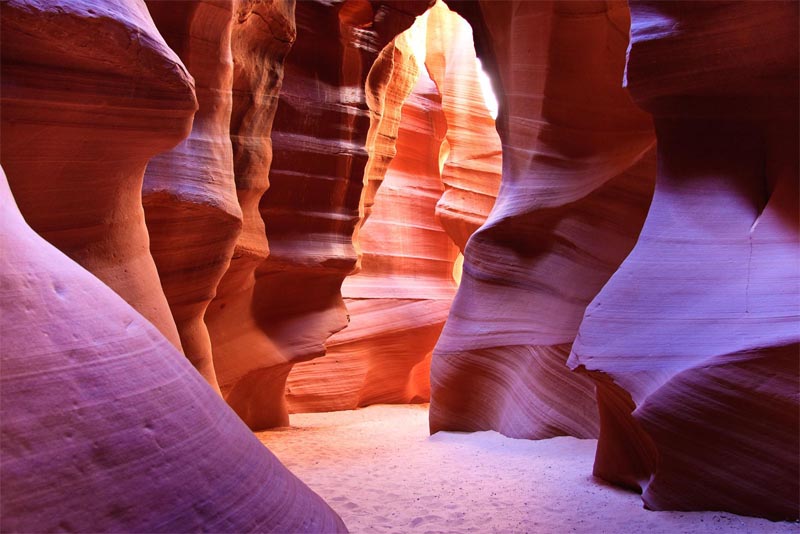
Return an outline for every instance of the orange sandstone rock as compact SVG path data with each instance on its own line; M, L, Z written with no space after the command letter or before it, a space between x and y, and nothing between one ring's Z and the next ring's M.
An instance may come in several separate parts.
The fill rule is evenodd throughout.
M486 219L500 179L500 144L478 80L479 74L468 23L439 2L383 50L368 77L367 92L371 115L365 188L362 198L362 212L366 221L356 234L360 257L360 271L345 280L342 290L351 323L327 342L327 356L294 367L287 384L287 397L292 411L324 411L376 404L428 401L430 354L442 328L455 289L454 266L458 251L453 242L463 248L473 228L473 221Z
M375 197L370 217L359 231L361 271L345 280L342 290L350 317L350 325L328 341L326 357L295 366L287 382L287 395L292 411L326 411L336 409L349 409L374 403L403 403L428 400L428 370L430 354L443 325L456 287L452 268L458 250L435 219L435 206L443 191L439 170L439 155L445 124L436 88L426 74L421 74L411 95L404 103L394 157Z
M347 532L339 517L317 495L297 479L261 444L168 341L149 322L100 281L34 233L19 213L0 169L0 238L3 250L0 260L0 334L3 346L0 388L0 529L5 532L75 531L80 532Z
M254 45L264 47L264 57L284 59L273 47L286 51L294 39L292 15L296 16L297 38L286 61L283 85L277 63L268 69L259 61L237 60L245 55L248 38L234 27L234 105L231 133L234 144L235 173L244 217L244 228L230 267L207 314L218 380L225 399L253 429L288 424L284 395L285 380L293 363L324 354L324 340L346 325L346 314L340 292L341 281L354 268L356 257L351 238L357 221L366 153L363 147L368 127L363 86L371 64L386 43L411 24L415 15L427 8L427 2L371 2L352 0L343 3L301 2L295 7L274 4L253 6L258 19L240 13L239 18L264 33ZM280 88L280 103L276 109L276 89ZM268 126L275 121L271 139ZM261 224L266 224L267 244ZM269 193L260 198L269 184Z
M162 39L143 3L132 0L60 1L12 0L3 3L1 40L2 80L0 135L3 139L0 158L23 214L38 233L106 283L148 319L178 348L182 346L151 256L141 202L142 177L149 158L175 145L188 134L197 105L193 80L177 56Z
M149 162L144 180L143 201L150 238L150 249L159 272L160 280L178 328L184 353L212 387L218 388L213 362L210 338L203 317L221 278L229 265L234 245L242 227L242 214L236 195L229 124L231 119L233 67L231 48L231 34L235 6L233 0L202 0L177 2L149 1L148 8L164 38L194 76L199 107L189 137L169 152L156 156Z
M497 201L486 223L471 238L466 248L463 279L432 360L430 430L496 430L513 437L542 438L565 434L583 437L597 436L598 422L592 381L570 372L565 364L586 306L618 267L633 246L645 216L652 192L654 172L652 153L654 138L649 116L637 109L620 83L625 62L629 17L625 2L481 2L479 10L462 10L480 33L486 66L500 76L494 83L501 88L498 127L503 143L503 180Z

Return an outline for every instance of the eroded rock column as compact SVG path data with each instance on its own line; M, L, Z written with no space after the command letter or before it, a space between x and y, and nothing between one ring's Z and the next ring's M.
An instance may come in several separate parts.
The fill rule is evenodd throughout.
M301 2L296 5L297 38L286 61L286 71L276 112L278 70L239 66L234 28L234 108L231 132L234 143L235 172L244 218L244 228L230 267L207 314L213 344L217 374L225 399L253 429L288 424L284 395L285 378L294 363L324 354L324 340L346 325L347 318L340 292L341 281L355 266L356 256L351 237L357 221L366 153L363 147L368 127L363 85L372 62L386 43L412 23L414 16L428 7L426 2L369 2L353 0L333 5L326 2ZM249 21L273 35L273 45L287 48L295 36L275 31L287 27L274 18L289 16L274 3L269 12ZM253 98L264 103L257 111L246 107ZM237 106L240 82L243 87L241 112ZM274 115L275 123L271 139L268 127ZM261 224L266 224L267 244ZM265 171L271 168L267 185ZM269 193L260 198L269 184Z
M157 156L148 163L143 186L143 201L150 238L150 249L159 272L160 281L178 328L184 353L212 387L218 388L209 335L203 318L209 303L216 293L217 285L229 265L234 245L242 226L242 213L236 197L230 132L233 68L231 49L231 32L236 2L231 0L173 2L149 1L148 8L166 41L181 58L194 77L199 105L189 137L169 152Z
M144 4L138 1L54 2L39 3L32 0L13 0L2 4L2 31L1 160L23 215L36 231L107 284L148 319L178 348L182 346L150 252L141 199L142 177L149 158L172 147L188 134L197 105L192 78L178 57L161 38Z
M625 2L481 2L479 11L462 9L484 44L485 65L500 76L494 83L501 88L498 127L503 144L503 179L497 201L487 222L472 236L466 248L462 282L432 360L430 430L496 430L513 437L542 438L565 434L581 437L596 436L599 428L593 382L573 373L565 365L585 308L632 248L646 214L653 187L653 134L649 116L637 109L619 82L624 69L629 19Z

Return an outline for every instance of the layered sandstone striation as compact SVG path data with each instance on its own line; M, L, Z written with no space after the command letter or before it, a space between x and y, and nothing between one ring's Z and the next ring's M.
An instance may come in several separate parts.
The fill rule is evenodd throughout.
M360 256L360 271L345 280L342 290L350 320L348 327L327 341L327 356L294 367L287 383L287 397L292 411L318 411L353 408L376 403L401 403L425 401L429 399L429 371L431 351L439 335L455 291L454 264L473 228L487 216L499 185L501 149L494 122L484 100L469 24L439 1L382 51L367 80L371 121L362 208L366 222L358 229L356 242Z
M587 309L569 364L596 380L602 424L594 474L613 482L641 489L648 509L722 510L777 519L798 518L800 440L798 392L800 341L800 259L798 163L798 5L793 2L748 3L718 2L688 5L632 0L632 42L625 78L635 101L654 116L658 142L658 176L652 207L634 250Z
M232 100L233 64L231 41L235 4L234 0L203 0L178 2L149 1L148 8L161 34L193 75L199 107L189 136L173 149L150 160L145 176L142 197L150 239L150 249L158 270L161 283L179 332L184 353L212 387L218 388L209 335L203 318L220 280L229 265L235 243L242 227L242 211L237 200L230 133Z
M258 209L260 200L269 186L269 173L272 157L271 130L283 76L283 64L296 36L293 2L264 3L243 1L237 3L231 38L231 48L234 61L232 113L230 119L230 136L233 152L236 193L243 217L242 230L237 239L230 264L218 286L216 295L206 312L206 323L211 337L216 376L222 392L228 402L250 426L263 426L286 424L280 400L254 393L252 407L238 388L243 383L253 382L261 368L276 365L276 349L260 325L253 309L255 272L268 256L269 250L263 222Z
M90 531L161 532L213 531L218 532L346 532L343 523L332 510L267 451L186 360L159 331L103 283L41 238L24 222L2 174L0 178L0 237L4 254L0 257L0 308L3 346L0 401L3 407L0 432L0 529L10 532Z
M246 199L240 194L245 226L231 264L208 313L217 377L226 400L253 429L288 424L284 395L285 379L294 363L324 354L324 340L348 324L340 292L341 282L357 263L351 237L359 217L359 205L366 154L364 144L369 124L363 88L369 68L384 45L411 24L413 18L427 7L427 2L368 2L352 0L342 3L300 2L290 11L296 20L296 40L292 24L285 24L280 17L289 19L289 12L277 13L275 4L254 6L253 10L273 10L248 21L262 26L276 46L293 47L286 59L282 87L274 84L281 78L277 70L263 69L256 64L235 68L232 132L237 186L249 191ZM237 94L242 83L242 113L237 112ZM271 138L268 127L275 119Z
M178 348L182 346L148 247L149 242L141 202L142 177L149 158L175 145L188 134L197 105L192 76L159 34L144 4L134 0L66 1L11 0L2 4L1 58L3 91L0 97L0 134L3 140L0 157L22 213L37 232L108 285L147 318Z
M466 248L463 279L432 360L430 430L496 430L511 437L542 438L565 434L580 437L596 436L599 428L593 383L587 377L571 373L565 364L586 306L612 275L633 246L647 212L655 174L653 154L654 137L649 116L636 107L620 83L625 63L629 17L625 2L482 2L478 8L453 4L475 27L487 67L498 75L495 85L502 89L498 128L503 144L503 182L495 205L487 221L471 238Z
M350 318L349 326L329 339L325 357L294 367L287 384L287 395L292 411L319 411L354 408L375 403L403 403L428 400L428 373L430 353L439 335L456 288L453 266L458 250L436 220L435 207L443 191L440 173L440 147L446 130L438 92L427 74L421 72L412 93L404 103L394 157L374 198L370 216L359 232L361 271L345 280L342 291Z

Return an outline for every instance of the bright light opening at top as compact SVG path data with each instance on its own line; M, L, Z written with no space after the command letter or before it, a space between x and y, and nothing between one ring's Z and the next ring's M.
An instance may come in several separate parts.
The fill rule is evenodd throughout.
M499 104L492 87L491 81L487 73L483 70L481 60L476 57L476 64L481 88L486 106L493 119L496 119L499 111Z

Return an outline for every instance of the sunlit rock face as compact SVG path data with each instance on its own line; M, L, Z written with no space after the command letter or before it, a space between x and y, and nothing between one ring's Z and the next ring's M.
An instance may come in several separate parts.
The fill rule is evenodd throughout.
M256 16L240 11L236 22L249 28L234 28L233 45L234 66L233 115L231 123L236 181L245 223L229 268L207 313L217 375L224 398L253 429L288 424L284 395L285 379L294 363L324 354L324 340L348 324L340 292L341 282L357 263L351 237L358 219L366 151L364 145L369 124L363 88L369 68L384 45L411 24L415 16L424 11L428 2L367 2L354 0L340 3L255 4L249 8ZM264 47L264 62L253 58L252 47ZM274 46L285 52L276 54Z
M249 532L346 532L341 520L322 500L278 462L159 331L103 283L41 238L25 223L12 198L4 174L0 171L0 238L4 246L0 261L0 309L3 347L0 386L0 530L7 532Z
M570 372L565 364L585 308L633 247L648 208L655 176L652 153L654 141L650 117L635 106L621 84L627 44L628 12L624 2L480 2L480 9L463 9L484 44L484 63L499 76L495 84L502 87L499 130L503 144L503 182L494 209L485 224L473 235L466 249L462 282L434 354L431 375L431 430L496 430L513 437L542 438L565 434L580 437L596 437L599 425L592 381Z
M654 115L658 142L658 176L652 206L635 249L587 309L569 364L596 379L602 423L594 474L616 483L641 488L645 505L651 509L722 510L777 519L797 518L799 461L798 356L800 352L800 237L798 233L798 6L796 2L680 4L631 1L631 48L625 76L635 102Z
M465 244L475 221L487 217L500 181L500 143L481 88L470 28L467 22L439 2L385 48L374 65L366 83L372 122L366 144L369 156L361 205L366 221L356 234L360 257L360 272L346 279L341 289L350 319L348 327L328 340L326 357L295 366L287 381L287 397L291 411L324 411L353 408L376 403L403 403L429 400L429 357L443 326L456 286L453 270L459 247Z
M445 122L436 88L426 73L422 73L404 105L396 145L397 152L374 199L370 216L359 232L361 272L344 280L342 291L350 318L349 326L328 340L326 357L295 366L287 384L287 396L293 411L349 409L378 402L404 403L427 400L430 353L439 335L456 288L452 267L459 251L436 220L435 208L443 190L439 169L439 153L445 130Z
M231 0L166 2L157 0L148 2L148 8L161 34L193 75L199 105L189 137L172 150L157 156L148 163L142 195L150 239L150 249L158 269L161 284L176 322L185 354L212 387L217 387L210 340L203 316L230 261L234 245L242 226L242 211L237 201L229 126L231 118L233 67L231 39L235 2Z
M176 54L165 44L143 3L131 0L67 1L10 0L2 5L0 124L0 158L20 208L30 225L42 236L103 281L157 327L179 349L181 343L148 248L148 235L141 204L142 177L149 158L177 144L189 131L197 105L192 78Z

